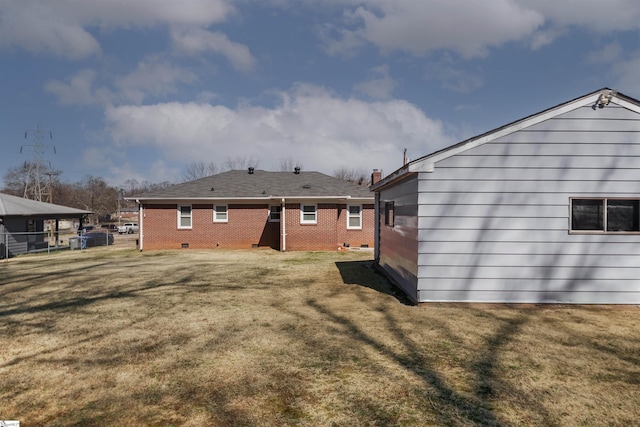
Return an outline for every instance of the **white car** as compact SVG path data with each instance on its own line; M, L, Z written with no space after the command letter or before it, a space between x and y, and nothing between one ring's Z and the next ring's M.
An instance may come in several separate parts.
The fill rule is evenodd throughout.
M118 227L118 233L121 234L131 234L136 233L139 231L139 227L137 223L126 223L123 225Z

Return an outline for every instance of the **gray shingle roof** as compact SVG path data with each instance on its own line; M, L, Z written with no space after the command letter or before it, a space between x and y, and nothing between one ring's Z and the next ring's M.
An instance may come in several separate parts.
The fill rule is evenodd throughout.
M41 202L22 198L2 193L0 193L0 216L49 216L49 218L62 217L77 217L86 214L90 214L91 212L59 205Z
M365 187L317 172L306 172L302 171L298 174L291 172L275 172L256 170L251 174L246 170L233 170L200 179L175 185L128 198L141 200L208 199L267 198L271 197L300 198L364 198L373 199L373 194Z

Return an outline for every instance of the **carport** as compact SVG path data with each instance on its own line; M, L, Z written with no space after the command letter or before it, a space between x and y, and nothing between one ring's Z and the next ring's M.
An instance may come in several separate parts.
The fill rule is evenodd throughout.
M0 193L0 259L7 258L20 254L60 248L59 235L59 221L66 219L72 220L77 219L81 224L84 217L92 212L74 208L26 199L6 194ZM44 227L45 221L53 221L55 225L51 232L53 236L53 246Z

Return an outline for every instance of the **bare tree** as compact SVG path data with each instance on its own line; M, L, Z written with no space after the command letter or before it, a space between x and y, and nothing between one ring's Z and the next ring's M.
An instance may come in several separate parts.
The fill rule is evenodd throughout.
M190 181L206 177L217 173L218 169L217 165L213 162L208 163L202 162L194 162L187 165L182 175L183 182Z
M25 161L22 165L11 168L5 173L4 178L5 185L4 192L10 194L33 200L44 201L52 201L51 196L53 186L59 183L59 176L61 172L45 165L41 163L36 164L35 162ZM34 182L39 182L37 186L33 185Z
M293 158L289 157L290 158L281 158L280 161L280 171L282 172L293 171L297 167L302 168L302 165L300 161L294 161Z
M225 170L237 170L246 169L249 167L253 167L257 169L259 161L252 157L240 156L235 157L228 157L224 164Z
M359 185L366 186L370 184L370 178L366 170L359 168L349 168L344 166L334 170L333 175L336 178L355 183Z

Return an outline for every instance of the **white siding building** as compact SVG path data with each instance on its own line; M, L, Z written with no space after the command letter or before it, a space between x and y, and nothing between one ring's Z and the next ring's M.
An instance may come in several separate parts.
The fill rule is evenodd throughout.
M413 161L372 186L375 192L378 217L376 232L376 258L379 265L414 301L640 304L640 102L605 88Z

